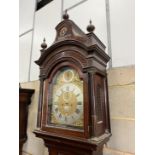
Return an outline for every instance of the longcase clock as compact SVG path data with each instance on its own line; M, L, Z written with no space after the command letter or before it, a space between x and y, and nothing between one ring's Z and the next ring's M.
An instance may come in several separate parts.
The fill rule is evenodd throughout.
M106 67L110 57L105 52L105 46L97 37L93 32L95 28L91 22L87 29L89 33L85 34L73 21L71 21L66 13L63 17L63 21L56 26L56 38L53 44L48 49L45 40L41 45L42 49L40 58L36 62L40 67L40 88L38 112L38 117L37 128L34 132L36 136L43 139L49 151L49 155L103 155L103 146L109 139L111 135L110 125L109 110L108 95L107 78Z

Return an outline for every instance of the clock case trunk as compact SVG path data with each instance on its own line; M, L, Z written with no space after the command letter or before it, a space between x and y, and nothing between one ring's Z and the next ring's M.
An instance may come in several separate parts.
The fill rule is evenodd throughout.
M41 51L41 56L36 62L40 67L40 89L39 98L38 113L37 128L34 132L37 136L43 138L49 145L49 139L53 140L60 139L57 137L72 138L75 140L78 139L81 141L81 138L89 144L88 140L95 142L95 146L101 144L106 143L111 135L110 123L109 110L108 89L107 84L107 78L106 67L108 62L110 58L105 52L105 46L97 37L93 32L86 34L72 21L68 19L64 19L56 28L56 38L53 44L47 49L43 48ZM48 105L46 97L48 93L48 86L49 82L52 78L57 70L66 66L72 67L79 72L80 77L84 82L84 130L79 130L72 128L63 128L48 124ZM67 31L63 37L60 32L63 27L66 27Z

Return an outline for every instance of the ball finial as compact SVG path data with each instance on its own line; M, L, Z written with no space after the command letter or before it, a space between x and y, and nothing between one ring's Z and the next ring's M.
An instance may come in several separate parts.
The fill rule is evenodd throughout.
M63 15L63 19L65 20L69 19L69 14L68 16L67 11L66 9Z
M89 24L87 27L87 31L89 32L93 32L95 30L95 26L93 25L91 20L90 19Z
M42 48L45 49L47 48L47 46L45 38L44 37L43 42L41 45Z

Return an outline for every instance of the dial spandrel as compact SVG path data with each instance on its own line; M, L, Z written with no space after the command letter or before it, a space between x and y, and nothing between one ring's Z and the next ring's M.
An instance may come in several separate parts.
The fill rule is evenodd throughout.
M84 108L83 99L83 81L80 79L78 74L77 71L69 67L65 67L61 69L60 69L55 76L53 82L51 86L51 90L52 102L50 118L50 122L54 124L61 125L66 125L70 126L83 128L84 124L83 123L83 106Z

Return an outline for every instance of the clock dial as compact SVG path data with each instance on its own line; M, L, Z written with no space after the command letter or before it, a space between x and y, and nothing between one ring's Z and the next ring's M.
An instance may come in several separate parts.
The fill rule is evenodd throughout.
M59 122L63 124L71 124L73 123L80 118L82 113L83 113L83 104L80 105L77 103L81 102L82 104L83 96L82 92L79 87L74 84L70 83L67 83L63 85L56 90L55 94L59 94L59 96L58 97L54 97L53 101L56 103L54 107L53 112L54 116L58 121ZM61 115L65 117L61 117L60 119L59 114L63 114Z
M83 127L83 82L79 77L78 73L73 69L68 67L64 67L57 73L54 79L51 91L52 99L51 104L52 102L51 111L51 123L58 124L73 126L79 127Z

